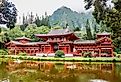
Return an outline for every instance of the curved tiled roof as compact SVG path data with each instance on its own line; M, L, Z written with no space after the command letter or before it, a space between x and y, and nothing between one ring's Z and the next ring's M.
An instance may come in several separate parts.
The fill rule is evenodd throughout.
M55 29L51 30L48 34L35 34L35 36L56 36L54 35L59 36L66 35L74 33L72 32L68 29Z
M33 42L23 43L16 41L12 41L8 43L12 43L18 45L34 45L43 44L47 44L47 42Z
M74 40L79 39L71 30L67 29L53 29L55 30L51 30L48 34L36 34L34 35L40 38L41 37L42 38L46 38L47 40L48 37L61 36L68 36L66 35L74 37L71 39L76 39Z
M75 41L74 44L95 44L97 42L94 40L85 40L81 41Z
M26 40L31 41L31 39L24 36L22 37L16 38L16 40Z
M101 33L97 33L96 35L111 35L111 33L109 33L105 31Z
M73 33L68 29L53 29L55 30L51 30L48 34L64 34Z
M71 34L73 33L66 33L64 34L35 34L35 36L39 37L39 36L43 37L52 36L56 36L54 35L58 36L62 36Z

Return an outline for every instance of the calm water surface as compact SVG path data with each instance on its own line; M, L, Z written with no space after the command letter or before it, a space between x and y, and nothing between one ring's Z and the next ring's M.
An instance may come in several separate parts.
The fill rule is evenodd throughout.
M102 63L94 62L96 63L82 62L84 63L80 62L36 62L26 61L19 63L14 62L10 61L12 62L1 62L0 65L0 82L121 82L121 63Z

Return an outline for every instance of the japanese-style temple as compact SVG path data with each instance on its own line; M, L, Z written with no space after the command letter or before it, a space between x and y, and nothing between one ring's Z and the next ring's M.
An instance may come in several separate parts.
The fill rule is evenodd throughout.
M65 54L65 55L70 56L84 56L82 55L86 52L91 52L93 55L93 57L95 53L96 55L96 56L100 57L104 56L109 57L113 57L113 47L111 38L111 34L106 32L100 33L99 32L96 36L96 40L80 40L80 38L75 35L74 32L69 29L54 29L56 30L52 30L47 34L35 34L36 37L43 39L43 41L41 42L31 42L31 39L24 37L18 38L17 37L15 41L11 41L8 43L6 45L9 50L10 55L11 54L15 54L16 55L21 52L25 52L32 56L34 55L34 56L38 54L47 54L48 57L51 53L51 55L54 56L54 53L58 50L63 50Z

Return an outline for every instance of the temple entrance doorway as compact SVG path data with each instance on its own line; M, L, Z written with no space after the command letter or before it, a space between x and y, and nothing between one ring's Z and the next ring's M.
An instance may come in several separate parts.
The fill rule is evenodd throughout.
M54 54L59 48L59 47L58 43L55 43L53 44L54 48L54 50L53 48Z

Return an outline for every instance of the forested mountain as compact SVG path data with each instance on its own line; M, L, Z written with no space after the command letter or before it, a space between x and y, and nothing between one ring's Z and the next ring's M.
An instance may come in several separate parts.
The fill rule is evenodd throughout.
M88 18L91 22L92 23L94 24L92 25L96 24L92 21L94 20L92 13L93 12L79 13L75 11L72 11L71 9L64 6L62 6L62 7L58 9L51 15L49 19L50 25L50 26L54 26L58 25L63 27L67 27L66 26L68 23L69 27L73 29L77 27L81 27L80 28L85 26L87 20Z

